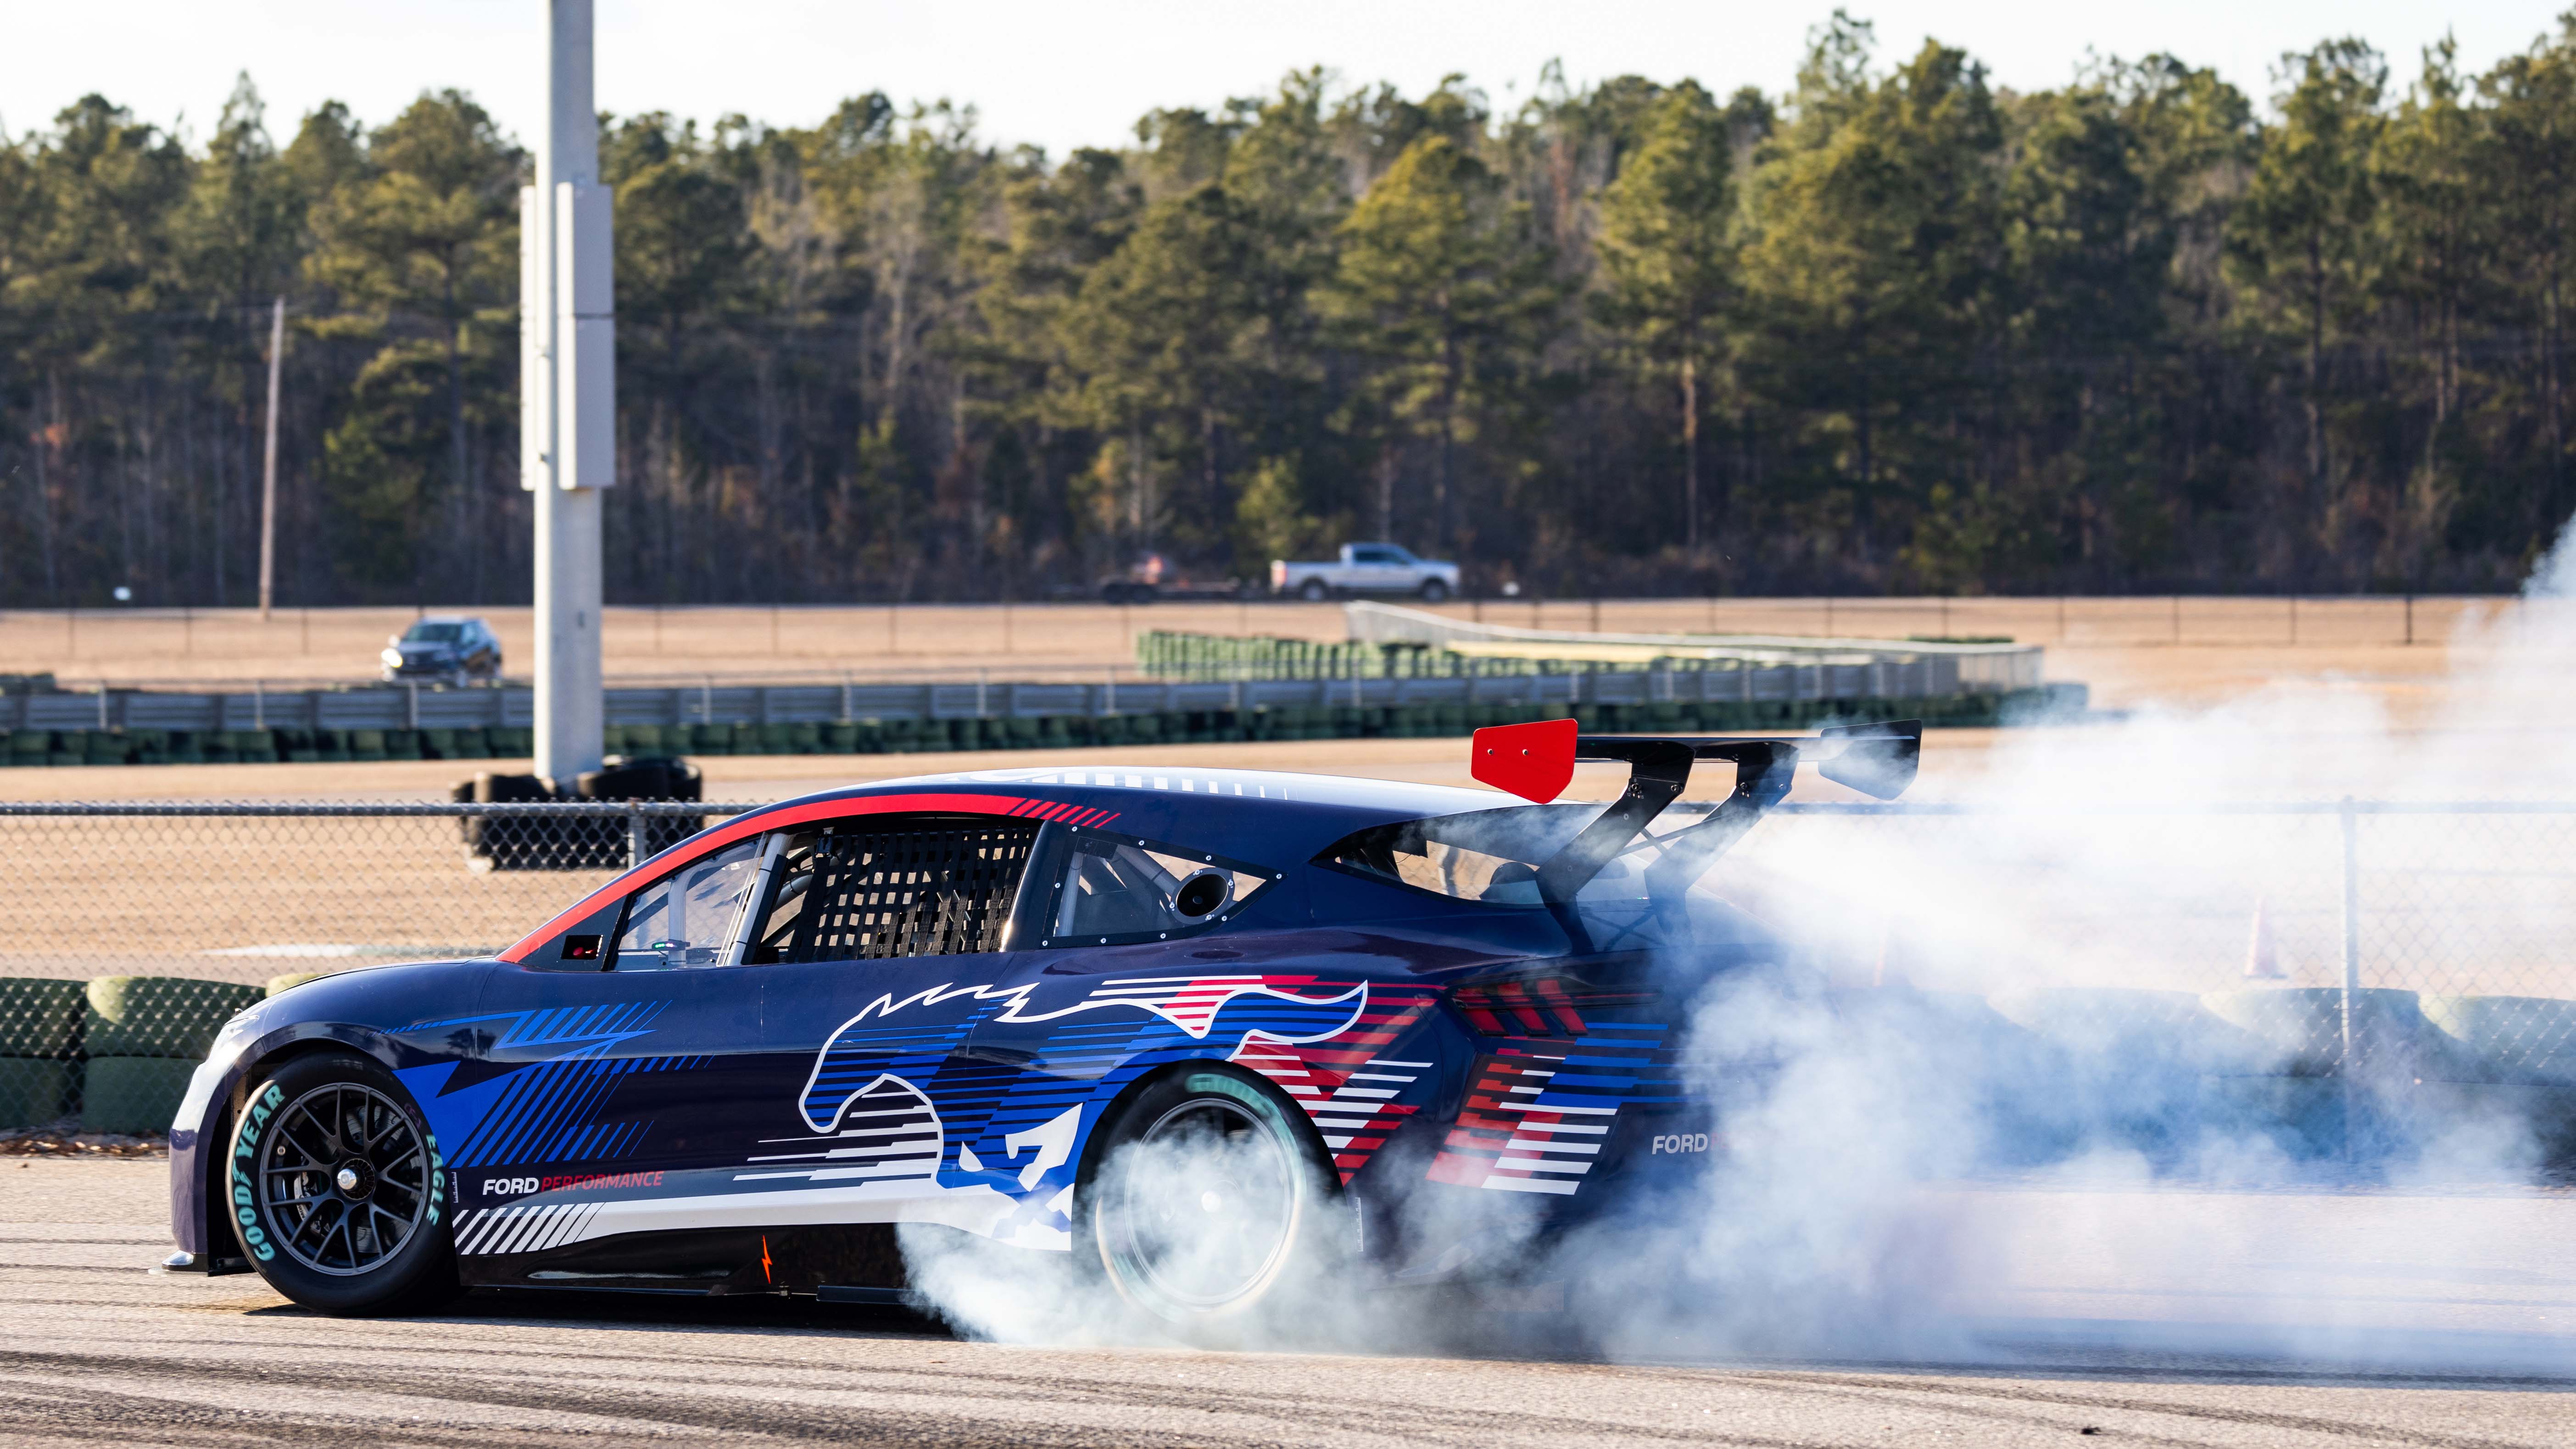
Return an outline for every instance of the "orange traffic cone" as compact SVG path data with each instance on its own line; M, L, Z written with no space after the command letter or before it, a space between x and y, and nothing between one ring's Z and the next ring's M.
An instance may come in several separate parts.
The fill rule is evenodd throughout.
M2268 898L2258 897L2254 910L2244 974L2247 979L2266 980L2286 979L2278 964L2274 938L2267 912Z

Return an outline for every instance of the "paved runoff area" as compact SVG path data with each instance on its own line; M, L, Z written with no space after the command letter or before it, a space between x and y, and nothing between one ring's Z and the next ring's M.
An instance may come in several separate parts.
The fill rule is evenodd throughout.
M1911 1363L1708 1359L1610 1363L1496 1347L1438 1358L1025 1347L962 1341L921 1320L887 1311L733 1302L478 1296L435 1318L352 1322L302 1312L247 1276L163 1275L165 1163L0 1158L0 1442L145 1445L811 1442L863 1445L1914 1445L2019 1446L2097 1439L2163 1445L2568 1446L2576 1429L2576 1196L2540 1191L2389 1194L2092 1192L1981 1185L1924 1192L1922 1251L1944 1258L1958 1320L1983 1351Z

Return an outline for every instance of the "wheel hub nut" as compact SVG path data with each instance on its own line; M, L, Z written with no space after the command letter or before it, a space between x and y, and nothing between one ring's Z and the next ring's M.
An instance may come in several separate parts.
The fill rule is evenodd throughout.
M340 1191L347 1193L357 1191L361 1177L353 1166L343 1166L336 1172L334 1180Z

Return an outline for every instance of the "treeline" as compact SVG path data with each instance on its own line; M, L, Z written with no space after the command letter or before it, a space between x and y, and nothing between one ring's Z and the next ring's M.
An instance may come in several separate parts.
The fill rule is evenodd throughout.
M1619 79L1579 93L1553 82L1506 114L1459 78L1414 98L1294 72L1268 97L1145 115L1131 147L1053 158L980 140L972 111L861 96L810 128L642 115L605 120L602 167L616 187L621 485L609 508L609 591L618 602L1043 597L1155 549L1222 573L1376 536L1465 562L1471 587L1570 592L2313 590L2498 587L2515 581L2571 513L2565 296L2576 213L2576 12L2558 30L2477 77L2436 48L2409 79L2356 40L2285 57L2268 102L2171 57L2096 64L2064 89L2015 95L1947 46L1883 61L1865 24L1837 16L1779 96ZM246 77L202 145L96 96L0 146L0 605L96 603L121 584L145 602L243 603L253 592L270 300L286 298L279 589L290 602L524 600L529 520L517 482L516 194L529 158L468 96L439 92L377 128L325 105L279 144Z

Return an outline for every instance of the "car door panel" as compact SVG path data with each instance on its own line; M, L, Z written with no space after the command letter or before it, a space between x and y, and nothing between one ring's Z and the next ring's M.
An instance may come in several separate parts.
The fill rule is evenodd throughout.
M540 953L497 972L472 1023L469 1060L410 1083L445 1148L458 1184L457 1246L470 1281L507 1280L525 1267L524 1257L632 1229L624 1223L636 1199L697 1194L725 1181L748 1146L749 1109L768 1092L759 972L729 963L725 952L755 882L761 841L745 838L685 859L623 899L595 909L557 952Z
M972 1151L959 1151L1012 1075L961 1055L973 1023L1008 1002L1001 985L1013 953L999 949L1040 825L1032 820L869 820L823 822L788 837L745 951L761 961L770 1012L767 1040L778 1090L754 1114L756 1142L737 1173L737 1193L772 1222L821 1223L936 1222L1001 1237L1017 1204Z
M438 1081L411 1083L457 1172L457 1250L468 1281L502 1281L517 1275L514 1259L629 1230L624 1208L636 1198L691 1195L726 1183L750 1142L746 1127L770 1085L762 1045L758 972L739 967L627 974L509 967L495 978L475 1028L479 1050Z

